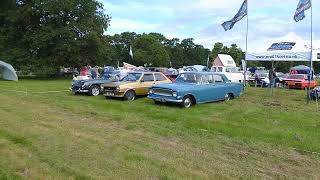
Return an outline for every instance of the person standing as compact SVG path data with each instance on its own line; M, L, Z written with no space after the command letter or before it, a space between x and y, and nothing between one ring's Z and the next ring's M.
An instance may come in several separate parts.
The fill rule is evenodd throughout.
M269 72L270 87L275 87L275 85L276 73L275 68L272 68Z

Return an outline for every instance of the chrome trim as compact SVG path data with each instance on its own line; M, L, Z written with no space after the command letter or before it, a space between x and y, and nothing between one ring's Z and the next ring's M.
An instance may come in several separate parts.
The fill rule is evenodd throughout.
M88 90L84 90L78 89L80 90L74 90L71 88L70 87L70 91L75 92L86 93L90 92Z
M161 96L172 97L173 95L173 90L169 89L159 88L152 88L153 92L153 94ZM169 92L171 94L159 93L155 91L160 90Z
M177 99L173 99L159 98L148 96L148 98L152 99L159 102L168 102L177 103L181 103L184 101L182 99L178 100Z

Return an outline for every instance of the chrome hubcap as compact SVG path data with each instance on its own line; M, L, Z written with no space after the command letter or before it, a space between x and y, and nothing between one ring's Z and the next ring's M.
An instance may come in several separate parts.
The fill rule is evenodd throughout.
M92 95L97 96L98 96L100 92L98 88L93 88L92 91Z
M135 98L134 94L133 93L129 93L128 96L128 100L134 100Z
M189 108L192 104L192 102L190 98L186 98L184 102L184 107Z
M225 97L225 101L229 101L230 99L230 98L229 94L226 94Z

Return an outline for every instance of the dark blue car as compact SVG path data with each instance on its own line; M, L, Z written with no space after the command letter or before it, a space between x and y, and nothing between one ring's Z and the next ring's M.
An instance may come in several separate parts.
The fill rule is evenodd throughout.
M188 108L196 104L218 101L227 101L241 95L243 91L243 85L239 83L232 83L227 79L225 75L207 72L186 72L179 75L174 83L168 84L153 85L150 89L148 98L155 100L155 103L163 102L167 102L179 104L183 107Z
M82 80L78 80L72 81L70 90L76 94L79 93L86 93L91 96L97 96L102 92L101 85L107 83L119 80L120 78L120 71L113 71L111 72L104 72L100 77L96 79Z

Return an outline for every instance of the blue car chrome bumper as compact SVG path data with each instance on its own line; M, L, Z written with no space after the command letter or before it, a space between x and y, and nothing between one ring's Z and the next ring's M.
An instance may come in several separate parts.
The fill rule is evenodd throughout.
M163 102L178 103L182 103L183 100L181 99L177 99L174 97L161 96L152 94L149 94L148 97L149 98L159 102Z

